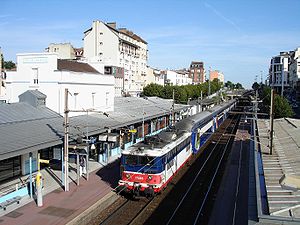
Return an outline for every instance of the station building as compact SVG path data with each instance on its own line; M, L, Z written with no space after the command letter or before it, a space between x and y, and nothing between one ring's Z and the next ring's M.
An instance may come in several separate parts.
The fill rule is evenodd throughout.
M51 167L52 163L62 165L64 130L64 119L62 115L47 107L48 96L37 90L29 90L19 95L19 102L13 103L4 103L0 104L0 141L1 145L0 152L0 186L6 188L1 191L0 202L4 201L7 195L21 196L20 191L24 194L28 194L25 186L28 181L28 175L37 171L40 160L47 161L51 164L43 164ZM153 135L159 132L175 121L180 120L189 110L189 106L175 104L170 100L162 99L155 97L144 98L130 97L116 97L114 100L116 109L107 116L99 113L93 113L71 117L69 124L69 140L70 146L78 145L77 140L81 139L86 141L86 148L84 148L89 159L105 165L109 162L109 158L120 156L122 150L137 142L142 141L146 135ZM70 154L69 161L75 163L74 155Z

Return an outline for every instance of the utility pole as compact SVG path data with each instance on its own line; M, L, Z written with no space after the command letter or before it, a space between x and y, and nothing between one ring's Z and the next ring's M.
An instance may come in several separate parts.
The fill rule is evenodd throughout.
M175 91L173 88L173 94L172 95L173 99L172 106L172 126L176 125L175 124L175 115L174 111L175 103Z
M256 90L256 94L255 107L255 116L257 120L258 118L257 117L258 103L258 90Z
M272 155L273 149L273 134L274 130L273 132L274 118L274 89L271 89L271 98L270 113L270 141L269 145L270 149L270 155Z
M64 123L64 188L66 192L69 191L68 172L69 166L68 153L69 129L69 117L68 112L69 114L68 103L68 90L66 87L65 92L65 98Z
M210 80L210 75L211 67L209 67L208 81L209 85L208 94L209 97L211 93Z
M142 136L144 139L144 116L145 112L144 111L144 106L143 104L143 109L142 122Z

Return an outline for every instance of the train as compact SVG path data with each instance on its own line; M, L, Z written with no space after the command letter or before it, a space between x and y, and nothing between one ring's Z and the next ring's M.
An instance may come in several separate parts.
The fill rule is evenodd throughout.
M134 196L139 196L143 195L147 197L151 197L159 193L164 189L174 176L189 160L192 155L198 153L200 149L207 141L212 133L216 131L218 127L228 116L228 112L236 106L237 100L234 99L211 108L207 110L181 120L174 125L169 127L158 134L151 136L145 136L144 141L134 144L122 152L120 164L120 172L121 176L118 185L118 189L130 193Z

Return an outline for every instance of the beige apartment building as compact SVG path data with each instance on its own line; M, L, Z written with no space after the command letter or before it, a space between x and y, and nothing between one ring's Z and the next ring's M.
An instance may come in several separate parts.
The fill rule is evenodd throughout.
M129 94L133 96L137 96L142 92L145 81L145 77L147 73L147 67L148 55L147 42L133 32L125 28L117 28L117 24L115 22L111 23L106 23L97 20L92 22L92 27L84 32L84 56L87 61L94 64L97 63L106 66L115 66L124 68L124 89L115 95L118 96Z

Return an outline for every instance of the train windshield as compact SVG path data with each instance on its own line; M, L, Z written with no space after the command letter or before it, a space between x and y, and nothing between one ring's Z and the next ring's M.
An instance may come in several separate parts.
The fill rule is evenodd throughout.
M150 166L154 165L154 157L144 156L127 155L124 155L125 161L124 161L126 165L133 165L131 166L140 165L138 166L145 165L152 165Z

